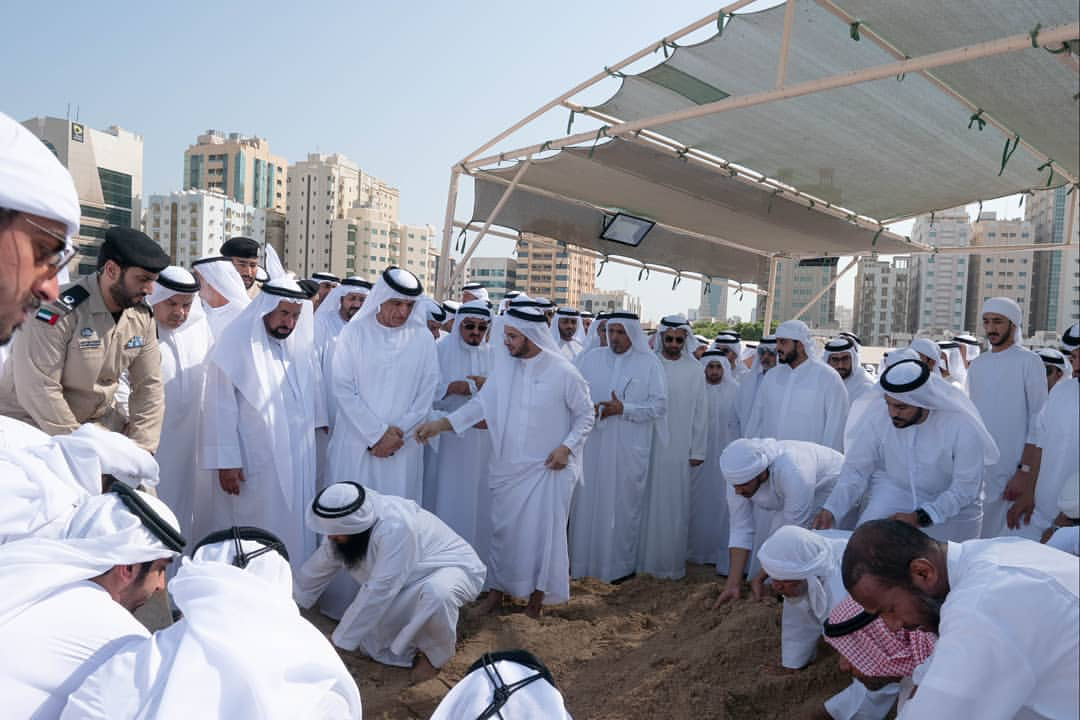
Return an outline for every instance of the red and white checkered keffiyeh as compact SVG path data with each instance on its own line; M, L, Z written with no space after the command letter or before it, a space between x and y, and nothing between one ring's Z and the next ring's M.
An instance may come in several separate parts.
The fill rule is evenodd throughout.
M915 668L932 654L936 638L934 634L919 630L909 631L903 629L893 632L879 616L865 626L848 634L836 637L825 637L825 641L833 647L861 674L870 677L905 677L911 675ZM835 624L849 620L863 612L863 608L848 596L830 614L828 623Z

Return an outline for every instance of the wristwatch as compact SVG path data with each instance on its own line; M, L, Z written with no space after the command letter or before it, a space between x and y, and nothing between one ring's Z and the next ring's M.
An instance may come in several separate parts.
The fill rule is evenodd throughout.
M924 509L918 507L914 512L919 527L927 527L933 524L932 518L930 516Z

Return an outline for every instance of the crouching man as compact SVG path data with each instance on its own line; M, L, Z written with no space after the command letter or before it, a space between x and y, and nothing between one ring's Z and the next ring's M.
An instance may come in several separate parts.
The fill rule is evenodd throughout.
M351 482L332 484L318 494L305 516L309 528L327 538L301 568L294 581L294 598L301 607L311 607L341 569L346 569L361 587L330 638L336 646L351 651L358 648L380 663L414 668L414 681L431 678L454 655L459 608L479 596L487 570L472 548L434 515L420 508L415 502L394 496L380 494Z

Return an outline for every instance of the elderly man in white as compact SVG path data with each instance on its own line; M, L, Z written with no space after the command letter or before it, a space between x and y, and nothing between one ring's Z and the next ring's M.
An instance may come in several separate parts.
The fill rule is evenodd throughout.
M146 639L129 644L92 673L69 698L61 720L111 720L209 718L269 718L315 720L360 720L361 702L356 683L324 635L300 615L292 598L292 578L285 546L276 536L258 528L234 527L207 535L169 583L169 589L183 619Z
M61 538L32 537L0 546L0 633L0 693L7 718L58 718L71 691L124 644L150 635L132 613L165 585L165 569L186 544L175 517L162 501L116 482L111 492L85 499L73 513Z
M350 481L329 486L317 496L305 513L309 528L326 538L315 553L306 560L294 579L294 598L303 607L310 607L341 569L347 569L360 587L331 636L335 645L346 650L361 649L373 659L384 664L415 668L415 680L426 679L454 656L459 607L477 598L487 571L471 547L440 520L408 499L380 494Z

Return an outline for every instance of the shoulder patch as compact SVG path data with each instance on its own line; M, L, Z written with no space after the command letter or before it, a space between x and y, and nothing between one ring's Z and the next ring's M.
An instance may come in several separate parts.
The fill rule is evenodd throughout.
M35 318L50 325L55 325L61 317L61 313L48 308L42 307L36 311Z
M76 284L65 289L58 298L55 304L62 312L69 313L85 301L89 297L89 293L83 286Z

